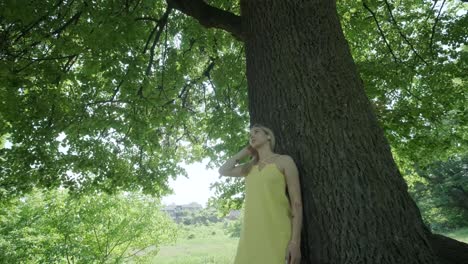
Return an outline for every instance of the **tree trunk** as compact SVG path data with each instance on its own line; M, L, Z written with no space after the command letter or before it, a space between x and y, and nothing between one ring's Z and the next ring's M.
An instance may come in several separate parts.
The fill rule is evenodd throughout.
M392 157L389 145L377 121L358 74L339 22L334 1L326 0L304 1L291 0L251 1L241 0L242 28L246 49L249 107L252 123L262 123L272 128L278 137L276 152L292 155L299 168L303 198L304 218L302 237L302 263L326 264L333 263L444 263L436 256L437 250L431 246L432 236L423 223L419 210L407 191L407 186Z

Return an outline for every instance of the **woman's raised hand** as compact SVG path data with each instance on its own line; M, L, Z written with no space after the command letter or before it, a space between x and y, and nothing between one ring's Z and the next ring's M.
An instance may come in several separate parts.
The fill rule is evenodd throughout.
M243 148L240 152L243 154L241 154L243 157L248 156L253 156L253 154L255 150L250 144L250 142L248 145Z

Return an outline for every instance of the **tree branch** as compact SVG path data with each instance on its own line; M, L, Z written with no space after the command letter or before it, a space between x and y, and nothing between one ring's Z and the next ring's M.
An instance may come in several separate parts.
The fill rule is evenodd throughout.
M168 21L168 17L172 9L170 6L168 6L165 13L164 14L152 31L148 40L146 44L143 52L146 52L149 42L156 32L156 36L154 37L152 45L150 49L150 57L148 65L146 71L146 75L150 74L154 58L155 48L166 25Z
M60 36L61 32L67 27L74 22L76 25L79 19L82 14L82 12L81 10L76 13L67 21L61 26L49 34L51 36L57 34Z
M376 15L368 6L364 1L363 4L364 8L368 10L371 14L374 20L375 21L379 31L384 41L392 56L394 60L394 61L398 63L399 61L397 57L395 55L392 48L391 47L385 36L385 35L376 17Z
M439 20L440 15L443 7L445 3L445 0L444 0L441 5L440 10L439 8L438 14L436 18L433 26L431 32L430 43L429 45L431 55L432 53L433 58L435 57L433 51L433 41L435 33L436 26Z
M166 0L169 6L171 6L187 15L192 17L198 20L200 24L208 28L217 28L225 30L232 34L235 38L241 41L245 40L245 36L243 34L241 24L241 17L234 14L230 12L222 10L207 4L202 0Z
M427 65L429 64L424 60L424 59L415 49L413 45L408 39L405 34L403 34L402 30L399 25L394 16L390 5L388 1L389 0L384 0L386 6L392 20L399 33L399 34L406 42L410 47L411 49L419 59Z
M61 0L57 2L48 13L42 16L37 20L31 23L23 30L22 30L20 35L13 40L13 43L17 42L18 40L22 38L30 32L34 27L38 25L42 22L48 19L46 18L51 15L51 13L61 5L65 1Z

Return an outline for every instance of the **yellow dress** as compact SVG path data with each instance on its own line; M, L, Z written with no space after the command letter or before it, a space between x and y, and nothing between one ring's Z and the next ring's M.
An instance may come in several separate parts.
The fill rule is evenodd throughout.
M275 163L267 163L260 171L258 165L254 165L248 174L245 179L245 188L244 217L236 254L234 264L285 264L287 245L291 238L292 231L291 210L290 204L286 194L286 184L285 177L278 167Z

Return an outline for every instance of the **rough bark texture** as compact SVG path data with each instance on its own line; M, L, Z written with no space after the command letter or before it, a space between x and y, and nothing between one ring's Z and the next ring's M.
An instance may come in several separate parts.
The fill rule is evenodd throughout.
M408 193L407 186L392 157L389 146L371 108L342 32L334 3L329 0L301 1L292 0L250 1L241 1L241 12L246 48L249 107L252 123L263 123L275 130L278 140L278 152L291 155L298 165L301 177L304 212L302 244L303 263L327 264L332 263L439 263L423 225L419 210Z

